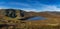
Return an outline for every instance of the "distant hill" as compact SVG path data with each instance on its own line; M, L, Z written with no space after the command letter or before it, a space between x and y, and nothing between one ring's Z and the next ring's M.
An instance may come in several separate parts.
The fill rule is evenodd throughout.
M49 17L60 17L60 12L52 11L54 12L48 11L44 12L25 12L31 16L38 16Z
M21 10L17 9L4 9L0 9L0 16L2 16L6 15L6 11L8 13L8 10L10 11L9 12L10 12L16 13L14 14L20 17L22 16L19 14L22 13L25 15L23 16L22 17L26 17L35 16L39 16L48 17L52 17L50 18L54 17L58 17L59 19L60 15L60 12L54 11L53 12L51 11L39 12L28 12ZM13 11L14 11L15 12L13 12ZM21 12L22 11L24 12ZM12 15L12 14L11 13L11 15Z

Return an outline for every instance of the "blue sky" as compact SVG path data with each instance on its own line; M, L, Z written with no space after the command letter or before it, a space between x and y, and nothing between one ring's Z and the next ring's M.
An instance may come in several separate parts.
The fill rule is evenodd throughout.
M0 8L8 8L21 9L27 11L34 11L38 12L43 11L60 11L60 0L0 0Z

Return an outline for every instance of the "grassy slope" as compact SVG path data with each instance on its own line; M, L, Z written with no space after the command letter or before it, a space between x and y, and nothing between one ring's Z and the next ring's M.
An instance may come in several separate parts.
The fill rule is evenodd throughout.
M60 24L60 17L58 16L54 16L44 12L38 13L36 13L32 12L34 13L30 12L32 13L27 13L28 15L25 14L25 17L36 16L41 16L47 18L47 20L43 20L31 21L26 21L25 23L21 23L18 19L17 21L18 18L10 18L3 15L5 14L0 14L1 17L2 15L4 16L0 18L4 19L8 20L6 21L10 20L14 23L16 23L18 25L15 27L20 28L24 28L25 27L26 29L25 25L26 27L27 25L27 29L29 28L30 29L45 29L43 28L47 29L51 29L52 27L52 29L56 27L56 28L60 27L59 25L58 27L58 25L54 27L55 26L51 26L51 24L55 25L56 24ZM2 22L1 21L1 23L2 23ZM9 22L8 21L8 23L9 23ZM23 24L24 24L24 25L23 26ZM50 25L49 26L49 24L50 24Z

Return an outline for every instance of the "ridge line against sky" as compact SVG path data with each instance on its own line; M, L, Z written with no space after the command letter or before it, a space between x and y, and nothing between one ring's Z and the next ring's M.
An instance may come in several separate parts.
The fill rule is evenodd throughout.
M5 8L10 8L21 9L27 11L34 11L38 12L43 11L60 11L60 0L0 0L0 9Z

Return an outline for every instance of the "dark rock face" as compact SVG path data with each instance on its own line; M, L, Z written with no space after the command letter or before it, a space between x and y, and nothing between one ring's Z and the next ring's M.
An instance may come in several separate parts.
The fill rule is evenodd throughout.
M16 10L12 9L6 9L5 12L6 12L5 15L6 16L13 18L16 18L17 17L16 12ZM24 17L24 11L22 10L18 10L21 12L19 12L21 17Z
M24 11L20 10L20 16L23 17L24 17Z
M9 9L5 10L6 14L5 15L9 17L13 18L17 17L16 12L16 11L12 9Z
M20 16L20 18L25 16L24 13L25 15L25 11L21 10L11 9L0 9L0 14L1 18L0 16L1 19L3 15L3 19L6 15L6 17L11 18L18 18L18 20Z

